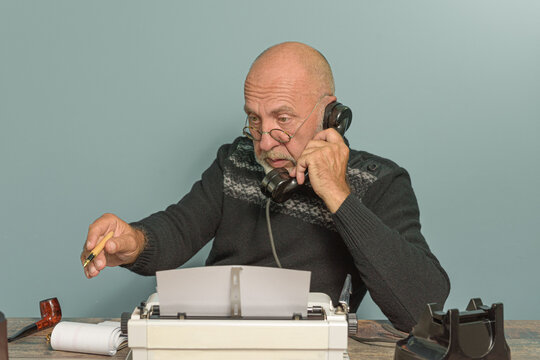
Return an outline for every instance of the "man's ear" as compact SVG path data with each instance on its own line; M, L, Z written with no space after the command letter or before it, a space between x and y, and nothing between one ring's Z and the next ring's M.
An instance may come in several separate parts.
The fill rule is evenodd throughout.
M323 108L326 108L327 105L333 102L336 102L337 101L337 97L334 95L330 95L332 96L327 96L326 100L325 98L325 103Z

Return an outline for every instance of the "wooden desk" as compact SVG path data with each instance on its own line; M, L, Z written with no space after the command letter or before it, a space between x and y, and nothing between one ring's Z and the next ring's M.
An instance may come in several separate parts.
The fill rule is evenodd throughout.
M52 350L46 340L46 336L51 333L51 329L47 329L16 341L9 344L9 359L16 359L121 359L125 359L128 352L127 348L120 351L113 357L57 351ZM540 359L540 320L532 321L511 321L505 321L505 334L510 347L512 360L523 360ZM374 345L363 344L349 339L349 354L351 360L392 360L394 353L394 345L387 343L378 343ZM359 320L358 336L365 337L378 337L385 334L385 330L381 327L382 321ZM29 318L9 318L8 323L8 335L14 334L19 329L37 320ZM96 323L106 320L98 318L86 319L64 319L70 321Z

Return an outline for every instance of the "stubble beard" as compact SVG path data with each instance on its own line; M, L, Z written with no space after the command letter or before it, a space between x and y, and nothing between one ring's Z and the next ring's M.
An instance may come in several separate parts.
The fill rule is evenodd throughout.
M260 152L259 154L255 153L255 157L257 162L262 166L266 174L267 174L274 169L273 167L269 165L266 161L266 158L279 159L289 160L294 165L292 166L296 166L296 162L294 158L292 156L274 152L272 150L267 152L265 151Z
M258 154L254 151L255 156L256 160L263 168L266 174L275 169L264 160L269 157L273 159L283 159L291 161L292 165L291 168L296 166L296 160L290 155L282 154L271 150L269 151L262 151ZM315 132L316 133L324 130L323 122L320 121Z

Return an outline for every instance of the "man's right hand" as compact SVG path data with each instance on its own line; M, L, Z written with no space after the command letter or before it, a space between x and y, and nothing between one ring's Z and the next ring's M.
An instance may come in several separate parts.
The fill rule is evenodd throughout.
M134 228L113 214L104 214L90 225L89 228L86 242L81 253L81 262L83 263L92 250L107 233L114 231L113 237L107 241L103 251L90 262L84 270L86 277L91 278L96 276L107 266L115 266L133 263L144 249L145 243L145 235L139 230Z

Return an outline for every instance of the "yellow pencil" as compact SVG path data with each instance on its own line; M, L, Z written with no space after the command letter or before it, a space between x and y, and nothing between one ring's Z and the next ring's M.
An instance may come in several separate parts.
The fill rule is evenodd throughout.
M113 236L114 232L112 231L107 234L106 235L91 252L86 259L83 265L84 268L88 265L90 261L102 251L107 241Z

